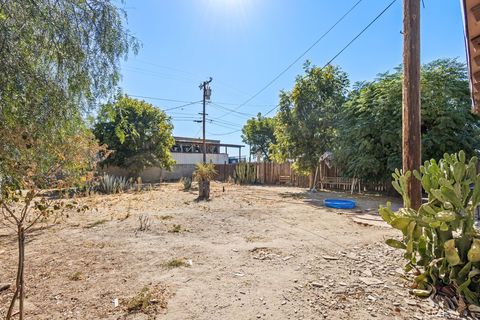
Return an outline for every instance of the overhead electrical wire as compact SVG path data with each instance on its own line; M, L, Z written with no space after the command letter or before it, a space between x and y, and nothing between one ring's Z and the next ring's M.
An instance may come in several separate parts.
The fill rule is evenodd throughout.
M322 69L328 66L329 65L337 58L365 32L384 14L390 9L397 0L392 0L376 17L372 20L353 38L336 54L324 65ZM277 105L266 113L265 115L269 114L270 113L276 109L280 105ZM238 130L230 132L223 134L226 135L233 134L233 133L241 131L241 129ZM217 119L224 117L222 116L218 118ZM240 108L243 105L239 105ZM250 101L252 100L248 100L248 102ZM218 134L216 135L220 135L222 134ZM358 4L357 2L356 5Z
M269 87L284 74L289 70L299 61L311 50L322 40L341 22L364 0L359 0L348 10L324 33L309 47L299 56L276 76L247 100L239 105L233 109L237 110L248 103L254 99ZM231 113L232 112L228 112L218 118L222 118Z
M165 109L161 110L163 111L167 111L179 109L187 106L197 104L203 101L201 101L201 100L199 101L191 102L178 106Z
M127 94L128 96L136 98L146 99L171 102L186 103L190 103L188 102L190 101L167 98L156 97L150 96L137 95L131 94ZM231 105L236 106L239 104L237 103L228 102L210 101L209 104L214 104L218 106L220 105L225 108L224 105ZM268 107L272 105L269 105L251 104L247 106L256 107ZM237 113L243 113L238 111L237 111ZM227 109L231 110L233 109L229 108Z
M242 112L234 110L230 108L228 108L217 103L211 102L210 105L217 108L224 110L231 111L231 112L236 114L239 115L249 118L254 117L254 115L252 114Z
M330 64L339 56L365 32L386 12L390 9L390 7L398 0L392 0L371 22L364 28L346 45L332 58L325 64L323 68L324 68Z
M235 108L229 108L222 106L217 103L212 103L217 107L228 110L226 111L228 112L214 119L209 119L210 122L216 122L217 125L226 127L226 123L222 121L223 122L218 123L219 120L229 114L233 113L246 116L249 114L238 111L239 108L246 105L258 96L279 78L301 59L323 39L327 35L357 7L363 0L359 0L343 15L305 51L268 83L243 103L242 103ZM380 13L336 54L325 64L323 68L327 67L329 65L337 58L349 47L364 33L386 12L390 9L397 0L392 0ZM176 107L165 109L162 111L168 111L178 109L201 102L202 101L190 102L180 100L134 95L129 96L135 97L156 100L173 102L186 103ZM209 133L213 135L229 135L241 131L240 129L234 131L225 133ZM263 115L268 115L280 106L278 104ZM239 125L231 123L230 126L237 126Z
M128 96L138 98L147 99L163 101L172 102L185 103L189 103L189 101L182 100L170 99L166 98L162 98L147 96L137 95L127 94Z

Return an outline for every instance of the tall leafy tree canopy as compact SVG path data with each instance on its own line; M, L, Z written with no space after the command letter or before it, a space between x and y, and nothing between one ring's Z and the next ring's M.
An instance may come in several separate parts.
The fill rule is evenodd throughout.
M94 130L95 135L100 142L107 145L112 152L104 162L107 165L115 165L127 169L131 175L137 175L144 169L150 167L158 167L170 169L174 163L174 161L170 153L170 149L175 142L172 136L172 131L173 127L168 116L162 111L150 104L143 101L131 98L127 96L120 96L116 102L103 105L100 111Z
M375 81L357 84L343 110L339 128L339 137L335 155L346 176L358 177L368 181L383 181L389 179L392 171L402 166L401 154L402 102L402 70L400 66L391 73L380 74ZM441 159L444 153L453 153L463 149L470 158L480 147L480 126L479 117L470 112L471 104L466 66L453 59L440 59L424 65L421 71L421 115L422 155L423 159Z
M64 143L76 137L81 137L84 130L83 118L85 110L94 105L97 99L108 99L119 80L119 62L132 48L136 51L138 43L124 27L125 18L124 13L109 0L58 0L54 1L20 0L0 0L0 105L0 156L0 178L10 183L18 183L33 172L40 173L48 172L55 164L67 161L64 154L60 158L54 155L62 153Z
M307 62L304 66L305 74L297 76L294 88L290 91L281 91L280 96L279 111L276 117L275 135L277 142L273 147L274 157L276 161L294 160L297 170L306 172L314 170L321 155L332 150L336 134L336 127L337 117L345 100L349 82L346 74L337 67L329 66L322 68L311 65Z
M256 118L252 118L248 120L242 129L242 139L244 143L250 145L250 150L251 154L256 154L260 153L264 160L270 161L270 146L276 143L276 139L274 134L275 122L274 118L264 117L259 113Z

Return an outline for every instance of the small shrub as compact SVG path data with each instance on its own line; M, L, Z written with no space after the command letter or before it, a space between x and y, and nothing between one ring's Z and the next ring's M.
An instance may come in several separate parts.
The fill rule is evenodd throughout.
M139 178L138 176L135 184L135 189L138 193L139 192L142 190L143 181L142 183L142 179L139 175Z
M151 228L150 227L151 222L149 216L145 214L143 214L139 216L139 224L138 231L147 231Z
M152 313L156 313L158 308L167 308L167 303L168 293L166 287L160 287L156 286L152 288L145 287L137 294L133 297L126 301L126 308L128 312L140 312L148 314Z
M180 181L181 182L183 186L183 190L185 191L189 191L191 189L192 185L192 179L188 177L183 177L185 178L181 178Z
M130 189L132 184L127 178L123 177L119 177L113 176L106 174L100 177L98 183L97 187L99 192L106 194L113 194L120 193L126 191Z
M408 260L405 266L406 272L415 269L415 288L412 292L419 296L427 296L443 287L445 287L463 297L471 304L480 305L480 236L474 225L475 221L475 211L480 202L480 175L476 175L477 158L473 157L470 161L466 162L465 153L461 151L457 154L446 154L438 163L434 160L426 161L419 172L413 172L414 177L420 180L423 188L428 196L428 202L421 205L418 211L410 208L410 200L407 194L407 182L411 175L410 171L404 174L397 169L393 175L394 180L392 184L402 196L404 200L405 207L396 212L392 212L390 204L380 209L380 216L394 228L402 232L404 238L400 241L391 238L385 242L389 245L405 251L404 257Z
M69 276L69 280L74 281L78 281L83 279L83 275L82 272L78 271L73 273Z
M174 224L170 230L168 231L171 233L180 233L182 230L182 226L179 224Z
M165 267L170 268L188 267L189 265L185 260L181 259L172 259L164 264Z

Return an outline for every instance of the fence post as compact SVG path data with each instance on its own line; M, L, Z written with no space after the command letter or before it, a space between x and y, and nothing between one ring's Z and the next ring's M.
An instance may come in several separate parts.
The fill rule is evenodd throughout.
M223 180L225 183L226 179L226 161L224 161L223 170Z
M263 184L267 185L265 184L267 184L266 179L267 179L266 176L266 161L262 162L264 163L263 170L264 168L263 172L264 170L263 174L264 172L264 177L263 181L264 179Z

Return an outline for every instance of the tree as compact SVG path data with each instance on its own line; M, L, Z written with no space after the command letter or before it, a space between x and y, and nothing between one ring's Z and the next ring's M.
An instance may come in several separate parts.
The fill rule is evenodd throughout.
M345 175L376 182L390 179L391 172L401 167L402 75L400 66L391 73L380 74L375 81L357 84L343 110L339 127L339 137L335 153L338 164L343 170ZM470 158L480 147L480 126L479 117L470 112L471 103L466 66L453 59L440 59L422 66L421 83L421 109L422 155L424 159L441 159L445 153L454 153L463 149Z
M170 153L170 149L174 144L174 140L172 136L172 131L173 127L168 116L164 112L150 104L143 101L131 98L127 96L119 96L116 102L103 105L100 111L94 130L95 135L100 142L107 145L112 152L109 156L102 164L107 165L115 165L127 169L131 175L137 175L144 169L150 167L158 167L170 169L174 163Z
M214 179L218 172L215 169L215 165L211 162L208 163L198 163L195 170L193 174L194 179L198 182L199 195L197 199L198 201L203 200L210 200L210 182Z
M270 146L276 143L276 139L274 134L275 124L275 120L272 118L262 116L261 113L258 113L257 118L252 118L248 120L242 129L242 139L244 143L250 145L250 152L254 155L260 153L265 161L270 161Z
M346 99L346 94L349 81L346 74L338 68L330 65L324 68L312 66L307 62L304 67L305 74L297 77L294 87L290 92L282 91L280 95L279 111L276 117L275 135L277 142L273 147L274 158L279 161L284 161L290 159L295 161L294 165L298 171L309 173L315 170L321 155L333 149L333 143L336 136L336 125L338 113Z
M16 287L6 318L10 320L15 302L19 297L19 319L24 319L24 272L23 267L26 233L32 226L48 217L51 210L50 202L44 199L37 200L38 188L46 186L57 187L86 180L98 158L98 145L85 126L84 120L85 112L94 106L98 99L108 99L119 80L119 61L133 48L135 52L139 44L124 27L124 13L108 0L58 0L54 1L0 0L0 114L0 207L0 223L15 229L18 241L18 263ZM26 196L22 196L24 189L28 190ZM18 201L23 202L23 207L19 207ZM59 204L52 204L55 209Z
M78 127L87 110L95 104L98 98L109 99L119 80L119 60L126 56L130 48L137 49L139 44L124 27L124 13L108 0L60 0L54 1L0 0L0 75L0 124L0 149L2 158L0 162L0 173L4 178L4 187L7 183L21 184L24 176L30 171L29 163L22 161L22 152L37 153L37 165L42 164L46 171L51 167L45 160L55 163L58 159L47 152L51 144L62 143L70 133L76 136ZM27 139L29 148L24 148ZM45 159L40 156L49 154Z

